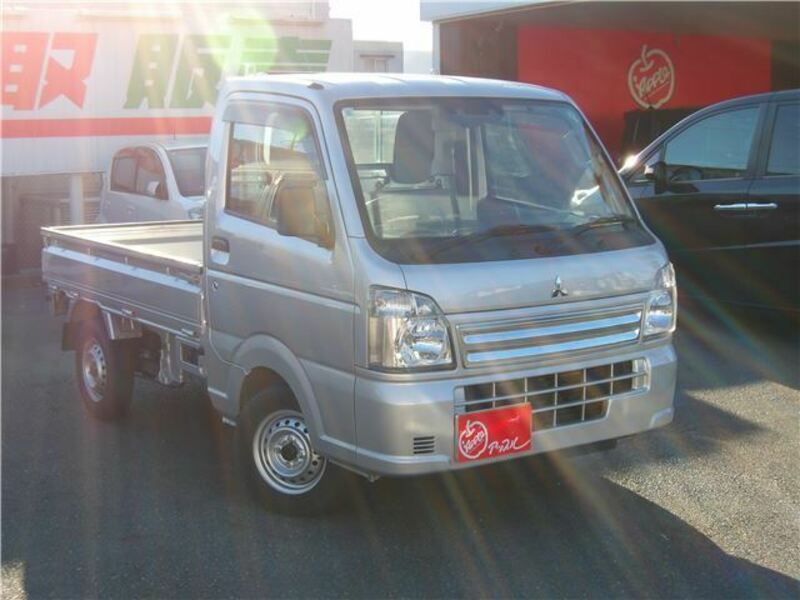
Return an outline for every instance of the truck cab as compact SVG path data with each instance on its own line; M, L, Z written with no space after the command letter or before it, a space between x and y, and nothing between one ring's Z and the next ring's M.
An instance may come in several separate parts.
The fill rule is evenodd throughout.
M123 148L115 153L104 182L98 221L108 223L123 222L161 221L202 218L205 201L204 195L206 146L201 144L169 143L151 143L143 145Z
M110 378L109 364L128 365L165 383L179 383L186 372L204 377L214 407L238 432L240 447L259 495L269 506L295 510L334 498L344 470L374 478L448 471L573 447L601 444L668 424L673 418L676 360L672 342L677 310L674 272L662 245L641 221L605 150L575 103L559 92L524 84L454 77L319 74L252 77L230 80L220 93L207 151L205 223L46 229L45 277L54 296L69 294L67 345L75 350L79 388L91 389L101 371ZM105 384L117 399L108 414L122 415L130 397ZM90 411L108 399L81 392ZM105 345L125 359L98 361Z

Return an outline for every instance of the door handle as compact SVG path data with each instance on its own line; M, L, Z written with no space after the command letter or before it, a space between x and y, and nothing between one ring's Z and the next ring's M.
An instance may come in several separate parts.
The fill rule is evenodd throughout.
M228 264L230 257L230 246L228 240L220 237L214 236L211 241L211 246L210 257L212 261L218 264L224 265Z
M778 208L777 204L773 202L766 203L747 203L748 210L754 210L758 211L769 210L774 210Z
M226 253L230 251L229 247L229 243L227 239L215 236L212 239L212 250L216 250L222 252L226 252Z
M748 205L745 203L734 203L730 204L718 204L714 206L714 210L718 212L726 212L745 211L748 209Z

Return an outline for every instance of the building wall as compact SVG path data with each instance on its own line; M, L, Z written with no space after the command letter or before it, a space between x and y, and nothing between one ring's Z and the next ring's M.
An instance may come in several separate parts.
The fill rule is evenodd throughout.
M439 58L437 67L440 73L446 75L458 75L511 80L517 80L517 26L506 18L490 16L438 24Z
M623 135L625 113L638 110L696 108L734 97L771 91L771 42L765 39L703 35L680 35L650 32L520 26L517 33L517 80L559 89L571 96L585 112L613 156L619 152Z
M207 134L219 85L226 76L265 72L346 71L353 69L352 29L349 20L327 19L327 2L286 3L168 3L160 13L139 13L133 5L111 7L97 2L48 9L37 6L19 14L3 10L2 53L2 176L103 171L114 149L142 139Z
M403 48L402 42L390 42L355 40L353 44L354 51L353 70L359 72L379 72L400 73L404 71Z

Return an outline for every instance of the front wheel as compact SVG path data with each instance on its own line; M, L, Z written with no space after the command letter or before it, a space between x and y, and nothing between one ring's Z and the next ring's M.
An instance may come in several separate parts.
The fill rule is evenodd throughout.
M108 338L102 323L95 321L88 321L81 324L76 346L75 367L78 389L84 405L90 414L101 420L112 420L120 418L127 412L132 397L133 381L133 367L128 344L124 341L113 341Z
M247 402L241 415L240 448L243 458L247 462L250 481L261 501L268 509L284 513L306 514L324 511L333 507L342 497L342 481L345 474L314 449L307 424L291 393L285 385L273 384L266 389L253 395Z

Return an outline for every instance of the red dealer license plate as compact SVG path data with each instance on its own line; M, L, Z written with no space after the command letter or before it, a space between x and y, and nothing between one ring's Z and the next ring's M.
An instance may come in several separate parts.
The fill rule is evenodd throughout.
M458 463L489 459L531 450L532 444L532 408L529 403L459 415L457 417L457 428L456 439Z

